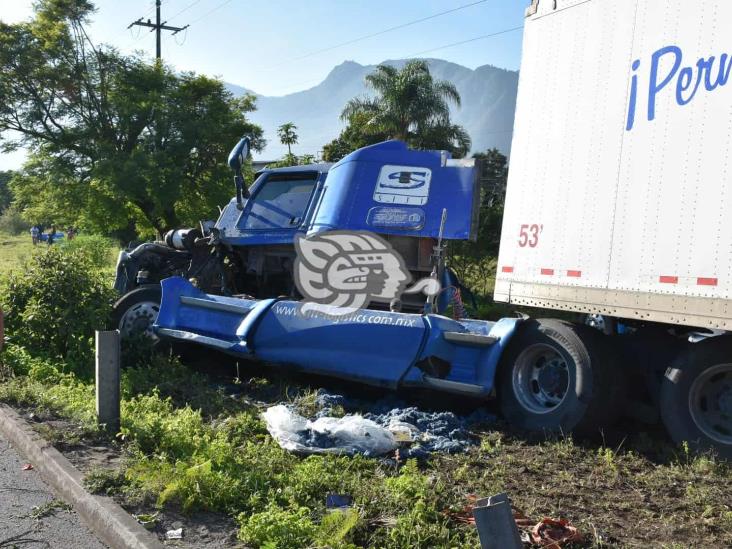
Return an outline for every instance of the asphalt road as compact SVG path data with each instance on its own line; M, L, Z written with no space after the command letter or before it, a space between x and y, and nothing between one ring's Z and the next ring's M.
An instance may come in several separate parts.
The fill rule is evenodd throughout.
M76 512L56 497L53 491L41 478L36 470L22 470L27 461L0 435L0 548L34 549L38 548L69 549L102 549L106 547L83 523Z

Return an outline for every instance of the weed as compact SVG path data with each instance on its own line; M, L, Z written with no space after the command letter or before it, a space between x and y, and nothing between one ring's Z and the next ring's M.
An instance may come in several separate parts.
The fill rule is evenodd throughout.
M503 439L503 435L498 432L492 432L482 437L480 443L480 449L481 453L489 456L497 454L501 451Z
M606 447L602 447L597 449L598 456L602 464L609 470L616 475L618 471L618 464L616 460L616 455L614 451L610 448Z
M289 509L283 509L270 503L264 511L250 515L242 513L238 516L240 527L239 538L246 543L254 544L254 546L281 549L298 549L308 546L314 537L317 530L310 517L310 512L307 508L301 507Z
M36 520L40 520L53 514L58 510L67 511L72 511L72 506L60 500L52 499L51 500L39 506L34 506L31 513L28 516Z
M319 546L330 547L338 547L345 549L345 541L350 532L355 528L359 520L359 513L354 509L349 508L344 510L336 510L327 514L323 517L315 535L315 540Z
M182 456L190 456L209 442L200 412L187 407L174 410L171 398L162 399L156 388L152 394L133 398L122 403L122 418L121 433L123 438L132 440L143 453L155 454L166 457Z
M84 485L91 493L96 494L113 495L119 493L125 484L125 477L123 472L115 469L109 469L97 467L87 472L83 479Z
M299 391L297 395L293 398L291 402L295 407L296 411L301 415L305 417L313 417L320 411L320 407L318 403L318 391L311 389L307 389L303 391Z

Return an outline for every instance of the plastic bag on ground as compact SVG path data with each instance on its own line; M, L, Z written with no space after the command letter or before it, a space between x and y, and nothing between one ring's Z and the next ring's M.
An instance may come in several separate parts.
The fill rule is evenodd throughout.
M341 418L323 417L311 422L283 405L277 405L267 409L263 414L269 432L282 448L291 451L306 454L328 453L349 454L361 453L370 456L381 455L396 449L397 443L392 433L387 429L370 420L358 415L348 415Z

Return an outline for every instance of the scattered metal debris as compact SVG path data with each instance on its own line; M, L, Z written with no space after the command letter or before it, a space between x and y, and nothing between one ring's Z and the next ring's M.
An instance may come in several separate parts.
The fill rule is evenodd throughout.
M472 510L478 532L481 545L481 549L523 549L523 544L512 511L507 493L501 493L494 496L477 500Z
M326 509L339 509L351 507L353 500L352 496L348 495L340 494L328 494L326 497Z

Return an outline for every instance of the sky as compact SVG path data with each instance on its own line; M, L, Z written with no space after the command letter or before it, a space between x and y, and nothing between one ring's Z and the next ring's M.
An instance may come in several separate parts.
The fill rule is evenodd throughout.
M218 77L264 95L283 95L315 86L324 79L333 67L348 59L364 64L375 64L385 60L412 57L435 57L473 68L487 64L514 70L519 68L522 33L520 29L485 38L472 39L522 26L527 0L161 0L161 19L171 26L191 26L176 35L164 31L162 46L162 59L179 71L192 71ZM140 52L151 59L155 54L155 33L140 27L126 28L129 24L141 17L155 21L155 0L97 0L95 13L89 27L91 39L114 46L124 53ZM32 17L32 0L0 0L0 19L7 23L15 23ZM0 169L18 168L24 154L0 154Z

